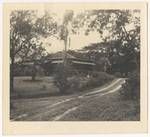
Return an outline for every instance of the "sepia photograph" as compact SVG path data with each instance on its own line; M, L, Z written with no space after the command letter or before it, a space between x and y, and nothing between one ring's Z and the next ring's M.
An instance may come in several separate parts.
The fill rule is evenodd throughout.
M145 33L141 33L143 20L141 8L104 8L96 6L95 8L87 8L82 5L78 8L74 8L70 6L57 6L57 4L53 6L47 6L43 4L42 8L11 8L7 14L8 16L8 33L9 37L8 42L9 55L8 66L9 71L7 73L9 80L8 86L9 88L7 99L9 106L9 122L49 122L56 121L63 122L67 121L74 122L88 122L92 121L99 122L113 122L117 121L136 122L140 122L143 115L141 113L141 96L144 92L141 87L141 77L147 80L141 69L141 53L141 43L147 38L142 36ZM144 48L147 45L142 45Z

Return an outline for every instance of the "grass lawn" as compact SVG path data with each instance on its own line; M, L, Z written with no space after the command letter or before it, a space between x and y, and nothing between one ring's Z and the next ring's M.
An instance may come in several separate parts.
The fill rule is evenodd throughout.
M45 77L46 76L42 77L36 77L36 80L34 81L31 80L31 77L24 77L26 76L22 77L22 76L20 77L15 77L14 80L14 93L12 94L13 98L24 98L41 97L56 96L60 95L59 89L54 85L54 78L52 76L50 77L51 76ZM78 77L78 78L80 82L80 83L84 83L86 82L86 78L84 77ZM70 93L73 92L72 90Z
M59 92L60 88L59 90L54 83L54 77L51 76L47 77L41 77L37 76L35 81L33 81L32 82L31 77L15 77L14 80L14 92L10 95L14 98L20 98L39 97L45 97L51 95L60 95L61 92ZM102 86L111 81L115 78L115 77L104 72L96 72L92 74L94 75L90 77L88 77L79 75L77 76L75 75L71 77L68 77L68 82L69 86L68 91L69 94L76 93L80 91L84 92L84 91L98 87Z
M38 97L38 96L40 97L49 95L54 94L58 94L59 92L57 88L57 87L54 86L53 82L53 78L51 77L37 77L35 81L33 81L32 82L31 77L15 77L14 82L14 89L15 93L11 95L13 95L15 97L20 97L18 98L25 97Z
M82 104L80 105L76 111L69 114L65 116L62 120L71 120L76 121L80 120L83 121L139 121L140 119L140 105L139 101L131 100L123 100L120 96L119 92L115 92L102 97L91 98L86 101Z

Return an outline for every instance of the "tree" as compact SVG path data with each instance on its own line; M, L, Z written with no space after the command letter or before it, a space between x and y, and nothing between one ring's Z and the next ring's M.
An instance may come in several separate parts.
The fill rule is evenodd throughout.
M64 42L64 51L63 64L58 66L57 70L57 74L55 76L55 82L56 80L55 84L59 89L61 93L66 93L66 91L67 91L69 87L68 81L67 77L68 79L68 74L67 74L69 71L68 67L69 69L69 67L67 63L67 48L69 45L69 36L70 32L69 27L71 26L69 26L72 20L73 16L73 11L71 10L67 10L65 14L64 13L63 22L60 26L60 31L59 36L61 41L62 39Z
M76 20L74 20L74 26L77 28L83 27L86 28L85 34L88 35L91 31L95 31L99 32L100 36L100 39L105 43L107 50L107 56L109 59L114 68L114 64L117 64L119 71L122 71L122 69L128 67L131 62L131 60L135 62L137 68L139 65L140 43L140 18L139 16L135 16L135 13L139 15L140 11L138 10L86 10L86 11L82 13L77 16ZM121 68L120 67L120 66L125 66ZM122 62L124 63L120 64L118 64ZM128 26L132 26L133 27L128 27Z
M59 39L64 41L64 48L65 46L64 50L65 54L64 52L64 62L63 60L64 63L64 67L66 63L66 56L67 50L67 46L70 46L68 45L69 43L69 38L70 32L69 28L68 28L72 20L73 16L73 11L71 10L67 10L65 14L64 13L63 23L60 27L60 35L59 33L60 37L61 38Z
M20 10L16 11L12 11L10 15L10 58L11 62L10 69L10 90L13 91L14 71L14 65L16 61L20 61L24 62L27 57L34 59L33 58L37 57L37 55L42 55L43 51L42 44L39 42L40 36L45 37L54 33L55 33L56 27L57 27L56 24L48 14L46 11L42 17L38 17L37 15L37 11L27 10ZM38 54L37 52L38 50Z
M16 59L17 61L17 55L18 57L19 53L26 49L30 46L29 42L32 38L34 34L32 33L33 27L32 29L33 24L32 23L32 17L34 16L32 11L13 11L10 16L10 57L11 61L10 70L10 90L13 91L14 72L14 66Z
M42 47L42 42L38 44L36 43L32 45L32 50L31 48L29 53L28 51L28 56L25 57L25 61L27 59L33 62L32 69L32 76L31 74L32 78L32 81L34 81L36 77L37 69L37 67L36 66L40 64L42 64L42 62L41 62L44 57L46 56L46 52L45 48Z

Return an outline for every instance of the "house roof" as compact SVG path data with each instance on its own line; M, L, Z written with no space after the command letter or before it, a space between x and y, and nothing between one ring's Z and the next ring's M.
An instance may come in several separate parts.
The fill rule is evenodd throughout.
M89 65L93 65L94 67L95 63L82 61L72 61L73 63L78 64Z
M63 63L63 59L65 55L64 56L65 53L63 52L58 52L52 55L53 56L46 58L48 59L44 61L44 63L48 63L49 61L53 64L59 64ZM93 62L88 60L84 60L79 58L77 58L73 56L68 53L67 54L66 52L67 59L71 59L72 63L75 64L89 65L93 66L96 64ZM27 65L32 65L35 63L32 61L26 61L22 64Z
M93 65L91 66L97 65L95 63L91 62L84 61L80 61L72 60L72 63L76 64L89 65ZM63 60L54 60L50 63L54 64L58 64L63 63Z
M61 59L65 56L65 52L58 52L54 54L53 55L51 59ZM73 56L68 53L66 53L67 58L73 59L77 58Z
M63 63L63 60L54 60L50 63L55 64Z

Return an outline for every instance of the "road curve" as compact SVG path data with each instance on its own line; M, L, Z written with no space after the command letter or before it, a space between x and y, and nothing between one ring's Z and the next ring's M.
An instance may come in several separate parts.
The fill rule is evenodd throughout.
M63 119L63 117L70 113L74 112L82 105L86 105L85 101L86 103L88 99L89 98L93 98L93 102L94 100L94 98L99 97L118 91L121 87L121 86L125 81L125 79L123 78L119 78L115 80L110 84L99 88L93 89L92 91L84 93L79 95L71 96L66 96L65 98L58 101L51 101L51 97L44 100L34 99L34 101L31 99L23 99L23 101L21 103L25 105L30 105L29 108L27 106L25 110L21 111L18 110L18 113L16 113L12 114L12 116L11 120L14 121L58 121L62 119ZM35 106L32 107L32 106L34 102ZM15 100L15 103L17 103L17 100Z

